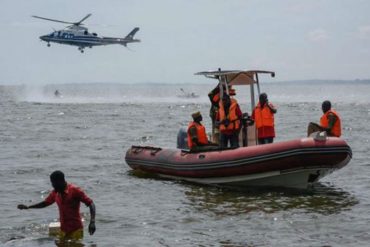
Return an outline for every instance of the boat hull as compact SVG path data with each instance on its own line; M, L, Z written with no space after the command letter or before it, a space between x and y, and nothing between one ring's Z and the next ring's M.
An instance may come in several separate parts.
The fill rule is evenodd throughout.
M147 147L134 146L129 149L126 154L126 162L133 169L155 174L165 178L177 179L192 182L204 184L223 185L243 187L258 186L270 186L300 188L306 188L309 184L314 183L334 171L341 168L349 163L352 153L350 148L345 141L339 138L330 137L323 141L317 141L312 138L306 138L284 142L228 150L191 153L176 149L166 149Z

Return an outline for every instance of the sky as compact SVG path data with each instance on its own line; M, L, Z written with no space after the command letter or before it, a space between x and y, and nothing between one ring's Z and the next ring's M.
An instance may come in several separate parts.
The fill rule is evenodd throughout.
M276 80L337 79L370 79L370 1L366 0L175 0L109 0L105 1L91 0L0 0L0 84L39 84L108 82L113 83L141 83L152 82L175 83L198 83L206 79L194 75L195 72L220 68L227 69L258 69L276 71ZM135 36L143 42L129 45L129 49L119 45L89 48L82 54L73 46L54 44L49 47L37 37L51 32L55 29L63 29L66 25L32 18L31 15L35 15L69 21L77 21L89 13L93 15L84 22L89 30L103 36L112 36L125 37L135 26L140 27L140 31Z

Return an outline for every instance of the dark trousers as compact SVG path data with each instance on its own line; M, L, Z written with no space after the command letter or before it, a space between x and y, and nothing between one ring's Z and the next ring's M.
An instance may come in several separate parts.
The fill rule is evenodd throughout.
M266 138L258 138L258 144L262 145L260 144L266 144L273 143L273 139L275 138L271 137L268 137Z
M223 148L227 148L229 143L231 148L238 148L239 146L239 132L234 132L234 133L229 135L227 134L220 133L220 147Z

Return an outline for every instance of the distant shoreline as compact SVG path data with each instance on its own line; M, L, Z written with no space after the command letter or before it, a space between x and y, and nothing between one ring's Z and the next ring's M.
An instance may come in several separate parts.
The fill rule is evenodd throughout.
M9 87L14 86L50 86L57 85L61 86L76 85L107 85L105 86L112 85L161 85L166 86L166 85L170 86L175 85L204 85L215 84L215 80L207 80L200 82L191 82L187 83L183 82L179 83L179 82L175 83L165 82L78 82L72 83L44 83L28 84L22 83L6 84L0 83L0 86L5 86ZM315 84L332 84L339 83L344 84L348 83L365 84L370 84L370 79L366 79L344 80L339 80L332 79L328 80L320 79L311 79L307 80L298 80L276 81L266 80L261 83L276 84L274 83L287 84L308 84L306 83Z

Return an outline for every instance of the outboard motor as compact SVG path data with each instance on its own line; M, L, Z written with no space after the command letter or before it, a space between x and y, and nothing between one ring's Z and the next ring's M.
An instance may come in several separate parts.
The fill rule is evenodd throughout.
M248 126L250 126L254 124L254 121L248 113L244 113L243 112L241 121L242 123L242 146L244 147L248 146Z
M189 149L188 145L187 136L187 128L183 127L178 131L177 138L177 148L180 149Z

